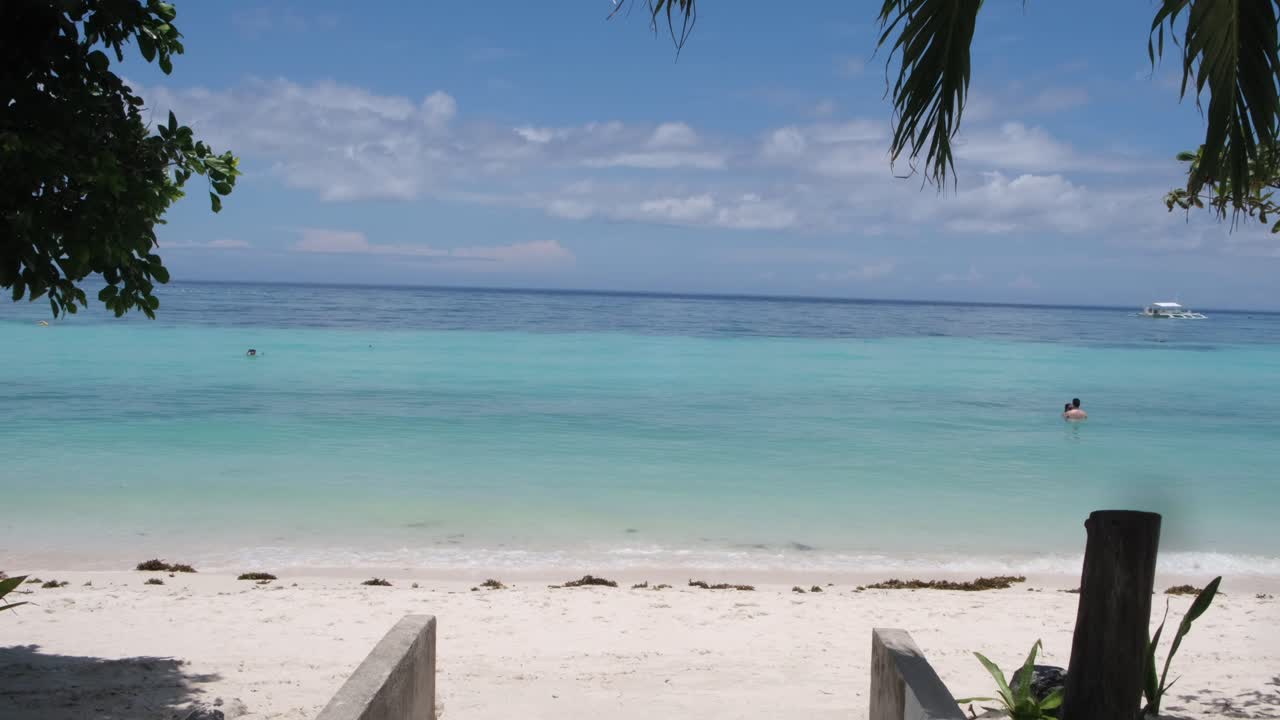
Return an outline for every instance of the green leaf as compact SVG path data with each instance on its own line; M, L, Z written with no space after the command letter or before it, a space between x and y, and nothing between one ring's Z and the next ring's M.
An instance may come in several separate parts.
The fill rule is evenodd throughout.
M1000 668L982 654L975 652L974 654L979 661L987 670L996 682L1000 697L1010 707L1014 706L1013 695L1004 675Z
M177 123L176 116L171 109L168 114L168 131L172 133L177 130Z
M167 75L171 74L173 69L171 57L168 53L160 54L158 64L163 73Z
M159 308L160 302L158 298L154 296L148 296L146 300L146 304L148 308L154 311Z
M151 266L151 272L152 276L158 283L167 284L170 279L170 275L167 269L160 265Z
M221 211L222 207L222 202L220 197L214 192L210 192L209 194L211 202L212 211L216 213Z
M109 66L109 58L101 50L96 50L88 54L87 59L89 65L92 70L97 73L102 73L106 72Z
M926 176L941 187L950 171L954 176L954 163L951 142L958 130L970 83L970 51L982 0L884 0L879 16L881 32L877 48L890 47L888 64L898 57L897 77L891 91L894 115L890 155L894 162L905 152L913 166L920 153L925 153Z
M10 592L16 589L26 580L27 576L17 576L0 580L0 598L2 598Z
M156 50L154 42L151 38L144 34L138 34L136 38L140 52L146 61L150 62L154 60L156 54Z
M1000 702L1000 698L986 697L971 697L969 698L963 698L954 700L958 704L965 704L975 702Z
M1153 714L1158 713L1161 697L1157 676L1155 654L1168 616L1168 602L1166 602L1166 608L1164 616L1153 637L1149 636L1146 651L1144 655L1144 686L1143 691L1148 703L1148 708Z
M1160 679L1158 692L1161 696L1171 684L1166 682L1171 663L1184 637L1190 631L1192 622L1200 617L1208 608L1216 594L1222 578L1219 576L1209 583L1197 596L1180 624L1170 648Z
M1280 78L1280 54L1277 30L1276 3L1271 0L1218 0L1195 2L1188 0L1161 0L1150 31L1158 37L1158 48L1147 42L1152 62L1163 53L1163 35L1166 27L1172 35L1181 22L1182 92L1184 98L1193 79L1197 106L1206 90L1209 96L1204 141L1189 174L1186 191L1196 196L1207 185L1217 184L1219 190L1225 190L1229 202L1217 207L1222 214L1229 204L1237 213L1246 207L1248 194L1253 186L1254 163L1261 157L1260 149L1273 147L1277 140L1276 129L1280 124L1280 96L1276 85Z
M1055 709L1061 706L1064 698L1064 688L1059 687L1044 698L1039 704L1040 710L1045 711Z
M1033 645L1023 665L1015 674L1013 680L1013 685L1018 687L1015 697L1015 702L1022 703L1032 699L1031 681L1034 675L1034 664L1038 652L1042 647L1041 641L1037 640Z

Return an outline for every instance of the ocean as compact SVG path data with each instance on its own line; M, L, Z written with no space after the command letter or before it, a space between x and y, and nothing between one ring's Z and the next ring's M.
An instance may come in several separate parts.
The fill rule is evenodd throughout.
M0 567L122 568L154 556L215 568L419 568L444 570L673 568L879 572L1078 572L1088 512L1122 507L1163 513L1161 567L1171 572L1280 575L1280 314L1211 311L1204 321L1157 321L1135 316L1135 310L496 290L181 283L162 288L159 318L113 318L98 309L52 321L46 304L0 303L0 396L5 417L0 444ZM1059 413L1071 397L1081 398L1090 420L1066 424Z

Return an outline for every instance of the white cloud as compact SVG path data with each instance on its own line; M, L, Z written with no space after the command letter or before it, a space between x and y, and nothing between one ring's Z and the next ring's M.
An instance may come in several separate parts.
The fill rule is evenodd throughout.
M689 147L697 144L698 138L694 130L685 123L675 122L660 124L654 131L649 141L649 146L658 148L677 147Z
M638 207L639 217L646 217L663 221L682 223L698 222L712 215L715 209L715 202L709 193L685 198L667 197L643 201Z
M1090 102L1090 96L1086 88L1072 87L1053 87L1043 89L1032 98L1029 104L1029 109L1035 112L1044 113L1055 113L1084 106Z
M582 164L587 167L598 168L611 168L616 167L646 169L664 169L687 168L710 170L717 170L725 168L726 160L723 156L712 153L673 151L652 151L650 152L626 152L603 157L586 159Z
M427 246L409 245L379 244L371 243L363 232L309 228L300 230L301 238L292 247L293 251L306 253L383 255L429 257L440 257L448 255L447 251L438 250Z
M1043 128L1011 122L995 128L973 123L957 146L961 176L959 191L939 195L916 180L894 180L887 156L889 120L846 118L776 127L751 138L712 134L677 121L653 125L600 120L562 126L488 122L469 118L451 95L441 89L417 98L381 94L331 81L303 84L279 80L251 80L229 90L141 88L157 118L171 107L218 149L230 147L242 156L247 183L265 174L331 202L432 198L534 209L564 220L604 219L759 231L792 229L846 234L849 238L934 232L968 235L1008 235L1047 232L1078 234L1103 230L1147 241L1159 233L1184 238L1157 202L1164 187L1115 187L1086 183L1075 173L1125 169L1121 161L1085 157ZM405 254L402 247L373 244L370 249L351 245L357 252ZM313 236L310 243L358 240Z
M878 262L859 266L836 272L824 272L817 274L817 280L824 282L862 282L873 281L891 275L896 267L896 262L889 260L884 260Z
M857 57L847 56L843 56L836 59L836 66L837 74L846 78L852 78L860 76L864 72L866 63L863 59Z
M292 247L292 251L304 253L391 256L422 259L446 263L452 269L483 271L497 271L556 269L571 265L575 262L574 254L557 241L547 240L491 246L468 246L446 249L422 245L373 243L362 232L312 228L300 230L301 237Z
M974 265L970 265L967 272L963 273L944 273L938 276L938 281L943 284L952 285L978 285L986 278Z
M1032 290L1039 289L1039 284L1034 280L1025 274L1021 273L1008 284L1011 289L1024 290Z
M217 239L205 242L185 241L168 241L162 242L161 247L165 249L199 249L232 250L247 249L253 246L245 240L226 238L228 239Z
M457 105L455 99L448 94L441 91L436 91L424 99L421 106L422 121L427 127L437 131L442 130L452 121L457 111Z

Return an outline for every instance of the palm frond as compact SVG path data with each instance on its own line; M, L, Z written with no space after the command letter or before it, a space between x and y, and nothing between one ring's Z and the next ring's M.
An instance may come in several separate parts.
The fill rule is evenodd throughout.
M1280 53L1277 30L1280 0L1162 0L1152 23L1148 49L1153 66L1163 54L1165 31L1174 39L1181 27L1182 97L1193 86L1198 107L1207 89L1208 99L1205 136L1197 161L1190 167L1186 192L1195 197L1206 185L1216 185L1229 201L1218 208L1224 214L1228 203L1237 214L1246 206L1257 179L1253 177L1261 152L1275 145L1280 121Z
M651 28L657 33L660 21L665 14L665 20L678 54L683 47L692 31L697 19L696 0L646 0L647 8L650 15ZM615 0L615 6L609 17L612 17L631 5L627 0ZM676 29L677 24L680 28L678 33Z
M982 0L884 0L879 17L881 32L878 48L890 47L887 66L899 59L897 77L891 90L894 113L891 159L896 162L905 151L914 170L919 155L924 152L927 177L942 188L949 172L954 176L954 163L951 142L958 130L970 83L970 49Z

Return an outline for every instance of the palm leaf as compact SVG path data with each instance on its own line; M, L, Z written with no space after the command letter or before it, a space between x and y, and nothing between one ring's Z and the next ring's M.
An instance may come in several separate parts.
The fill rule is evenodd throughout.
M1032 700L1032 680L1034 676L1034 664L1038 652L1042 647L1041 641L1037 640L1033 645L1022 667L1014 675L1012 686L1017 688L1014 699L1016 703L1025 703Z
M1165 663L1160 679L1160 694L1169 688L1173 683L1165 684L1171 662L1179 647L1184 636L1190 631L1192 622L1200 617L1207 610L1216 594L1222 579L1220 575L1212 581L1198 594L1182 620L1176 633Z
M1144 672L1144 694L1147 699L1148 705L1146 712L1153 714L1158 712L1161 696L1156 669L1155 656L1157 647L1167 620L1169 605L1166 601L1166 609L1161 623L1158 627L1154 636L1149 636L1144 661L1145 665Z
M697 19L696 0L647 0L647 9L650 15L650 23L652 28L656 33L660 19L665 14L665 20L678 53L683 47L693 29ZM627 0L616 0L614 10L610 13L610 17L622 11L624 7L629 7ZM677 33L675 29L678 23L682 29Z
M1002 700L1011 710L1014 706L1013 694L1002 671L991 661L980 653L975 652L974 655L987 670L996 682L1001 701Z
M888 63L892 63L895 56L900 60L897 78L891 90L894 112L894 129L890 153L894 162L906 151L913 170L920 154L924 152L927 177L942 187L949 171L954 177L954 162L951 141L958 131L970 83L970 49L982 0L884 0L879 19L882 33L877 46L883 49L897 33L890 47Z
M18 607L22 605L29 604L24 601L20 602L3 605L0 605L0 611L8 610L14 608Z
M1186 96L1192 80L1197 104L1207 89L1209 95L1204 140L1199 159L1191 168L1186 192L1196 196L1205 186L1215 184L1227 193L1233 212L1242 211L1253 188L1253 163L1259 159L1260 149L1274 146L1280 121L1280 102L1276 84L1280 82L1280 53L1277 46L1278 0L1162 0L1153 21L1147 49L1153 65L1164 52L1164 34L1167 28L1172 38L1182 25L1182 97Z
M6 595L19 587L25 580L27 576L19 576L2 579L0 579L0 598L2 598Z

